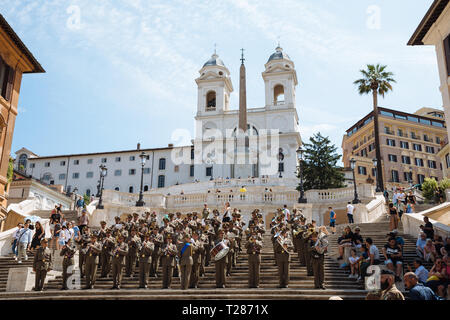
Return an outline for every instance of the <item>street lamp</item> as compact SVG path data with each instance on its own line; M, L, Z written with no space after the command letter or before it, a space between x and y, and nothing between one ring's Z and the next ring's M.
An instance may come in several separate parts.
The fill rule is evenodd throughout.
M296 151L299 165L298 166L299 173L300 177L300 196L298 200L298 203L307 203L307 199L304 196L303 179L302 162L303 158L303 154L304 150L303 150L300 145L299 147Z
M354 193L354 200L351 202L354 204L360 203L362 202L358 199L357 186L356 188L355 171L355 165L356 161L353 157L350 161L350 165L352 170L353 175Z
M102 197L104 186L104 179L107 173L107 167L104 165L102 164L99 166L100 170L100 193L99 200L98 204L96 208L99 209L104 209L104 207L102 203Z
M279 167L278 165L279 178L282 178L281 168L281 164L284 159L284 156L282 152L282 151L281 147L278 154Z
M142 152L139 157L140 157L141 161L141 167L142 165L141 172L141 181L140 188L139 199L136 203L136 207L142 207L146 204L145 203L143 200L143 180L144 168L147 156L145 152Z

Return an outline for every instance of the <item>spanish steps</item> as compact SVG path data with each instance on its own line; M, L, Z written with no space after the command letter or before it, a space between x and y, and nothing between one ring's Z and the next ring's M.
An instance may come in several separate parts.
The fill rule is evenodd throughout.
M200 279L198 289L180 290L180 281L178 277L173 278L171 289L161 289L162 281L160 268L157 278L149 278L148 289L138 289L138 281L137 274L133 277L123 277L121 290L110 290L112 283L111 277L101 279L99 269L94 289L88 290L73 290L61 291L61 277L48 281L43 292L5 292L9 269L28 266L32 266L32 256L20 266L12 257L0 257L0 299L50 299L54 300L119 299L215 299L303 299L324 300L336 295L344 299L359 300L364 299L367 293L364 289L362 283L348 277L350 271L339 268L340 261L336 261L338 232L329 236L330 245L329 252L325 258L325 289L314 289L313 277L306 275L306 267L299 265L297 254L291 255L289 288L278 289L278 273L273 254L273 246L268 233L263 238L263 244L260 283L260 289L248 289L248 270L247 255L244 250L245 243L242 244L243 251L238 254L237 262L226 282L226 288L217 289L215 285L214 262L205 268L205 274ZM374 223L359 224L363 237L372 237L376 246L381 250L386 242L386 235L389 227L387 221L382 221ZM415 256L415 239L408 235L404 235L400 233L405 239L404 255L405 261L411 263ZM80 287L84 287L84 279L82 279ZM338 230L342 230L345 225L340 225Z

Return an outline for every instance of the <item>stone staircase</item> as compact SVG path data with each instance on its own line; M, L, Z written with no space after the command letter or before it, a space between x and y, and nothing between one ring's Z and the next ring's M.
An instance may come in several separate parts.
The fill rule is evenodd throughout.
M344 224L337 226L337 231L335 235L330 234L329 239L329 255L335 262L339 255L338 252L338 247L337 240L346 226L350 226L354 230L357 225L360 229L363 240L370 236L380 252L380 259L383 263L385 259L382 253L382 249L387 242L389 230L389 222L387 217L382 217L376 223L352 224ZM399 236L403 237L405 243L403 247L403 271L404 273L408 272L408 264L412 265L413 261L417 258L416 251L416 244L417 238L403 233L403 229L400 221L398 228ZM430 262L423 262L424 267L430 270L433 264ZM401 291L403 288L403 284L398 281L397 286ZM357 288L362 289L364 284L361 282ZM346 271L349 276L350 272L349 267ZM339 263L343 263L345 260L339 260ZM358 281L352 280L356 283Z
M69 222L73 221L77 222L77 218L78 218L76 210L65 210L64 212L63 210L64 218ZM32 212L31 215L38 216L41 218L46 219L48 219L49 218L51 214L51 210L36 210Z
M353 279L349 279L346 271L339 268L339 263L326 256L325 263L325 282L326 290L314 289L313 277L306 275L306 267L300 267L296 254L292 256L291 263L289 288L283 289L278 289L278 273L275 263L270 235L265 235L264 240L264 246L262 252L260 289L251 289L247 288L248 280L248 269L247 254L243 252L239 253L236 266L233 270L231 276L227 278L227 289L215 289L214 263L205 268L205 275L200 278L198 289L180 290L180 278L173 278L172 289L161 290L162 283L161 272L158 272L158 278L151 278L147 289L138 289L138 277L123 277L122 290L110 290L112 283L111 278L97 278L95 288L91 290L77 290L61 291L61 277L49 281L43 292L8 293L0 292L0 299L55 299L59 300L88 299L214 299L308 299L316 300L327 299L331 296L338 295L345 299L364 299L366 292L360 289ZM0 271L7 276L7 270L14 265L14 260L0 264ZM0 290L5 291L6 284L0 288ZM84 286L84 278L80 283Z

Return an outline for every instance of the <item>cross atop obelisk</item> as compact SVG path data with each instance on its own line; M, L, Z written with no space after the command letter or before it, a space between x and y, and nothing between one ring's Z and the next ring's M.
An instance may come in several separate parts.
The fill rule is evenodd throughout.
M246 132L247 128L247 121L246 98L246 71L244 63L245 60L244 55L244 49L241 49L241 54L240 79L239 104L239 129L240 129L244 132Z

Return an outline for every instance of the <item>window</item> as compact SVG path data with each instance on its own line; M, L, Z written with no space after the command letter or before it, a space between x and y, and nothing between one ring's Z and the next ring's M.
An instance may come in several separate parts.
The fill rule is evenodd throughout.
M365 148L361 150L361 156L363 157L367 157L367 149ZM283 165L283 169L284 171L284 167Z
M420 139L415 132L411 132L410 134L412 139L420 140Z
M372 176L375 177L376 177L376 173L377 169L376 168L372 168Z
M51 178L51 174L50 173L46 173L45 175L44 173L42 180L45 181L49 181Z
M91 194L91 190L90 189L86 189L86 190L85 194L90 197Z
M444 127L444 124L440 122L432 121L432 125L435 126L440 127Z
M375 144L373 143L369 145L368 148L369 152L373 151L375 148Z
M436 169L437 168L436 163L436 161L430 160L426 161L428 162L428 167L432 169Z
M150 174L150 168L144 168L143 171L144 174Z
M134 193L134 188L135 187L131 186L129 188L129 193Z
M384 133L388 134L392 134L390 135L394 134L389 127L384 127Z
M407 116L396 114L395 117L397 119L403 120L407 120Z
M214 168L210 167L207 167L206 170L206 176L207 176L211 177L212 175L212 169Z
M413 149L416 151L422 152L422 146L419 144L413 144Z
M164 158L160 158L159 161L159 170L165 170L166 168L166 159Z
M102 158L101 161L101 163L107 163L107 158Z
M431 125L431 121L427 119L420 118L419 121L421 124Z
M412 172L404 172L404 181L408 181L406 182L412 181Z
M158 188L164 188L165 184L165 176L163 175L159 175L158 178Z
M79 160L74 160L74 165L79 165Z
M450 35L448 35L444 40L443 44L444 48L444 51L446 63L447 71L448 76L450 76Z
M409 144L408 142L400 141L400 147L404 149L409 149Z
M424 134L423 136L423 140L427 142L431 142L434 141L430 138L429 138L427 134Z
M402 163L405 164L411 164L411 161L409 156L402 156Z
M284 89L283 85L282 85L279 84L274 87L274 105L279 105L284 104L285 100Z
M114 171L114 176L121 176L122 172L122 170L118 169Z
M435 140L436 138L436 144L440 144L441 142L441 138L436 136Z
M395 147L396 143L395 145L395 140L391 139L387 139L386 142L387 145L390 146Z
M59 174L59 180L65 180L66 178L66 174Z
M93 163L93 159L88 159L87 162L87 164L92 164Z
M190 165L190 177L194 177L194 165Z
M60 166L65 166L66 165L66 161L60 161Z
M410 121L418 123L419 121L420 120L416 117L412 116L407 116L407 119Z
M129 161L135 161L135 156L130 156L129 159Z
M366 167L358 166L358 174L363 175L367 175Z
M425 178L425 176L421 174L419 174L417 175L418 179L418 183L421 184L424 182Z
M434 147L428 146L426 146L426 152L429 153L434 154Z
M392 170L391 173L392 182L399 182L399 175L397 170Z
M446 154L445 158L446 162L446 167L449 168L450 168L450 154Z
M194 148L191 148L191 159L192 161L195 157Z
M120 188L119 187L115 187L114 190L116 191L120 191Z
M209 91L206 96L206 111L214 111L216 107L216 92L214 91Z
M129 169L129 175L135 175L136 173L136 169Z
M389 161L393 162L397 162L397 156L395 155L389 154L388 157Z
M78 179L79 177L79 173L75 172L74 174L73 172L73 179Z
M394 114L391 112L389 112L381 110L380 113L381 115L390 117L394 117Z
M120 162L121 161L121 157L116 157L115 160L115 162Z
M86 174L86 178L93 178L94 175L92 171L91 172L87 172Z
M5 63L1 57L0 58L0 93L3 98L8 101L11 99L13 85L14 79L14 69Z
M415 158L415 165L421 167L425 166L424 165L423 159L417 158Z
M403 129L398 129L397 132L398 132L398 136L402 137L406 135L403 133Z
M144 185L143 191L145 192L149 191L149 186L148 185Z
M35 168L35 163L30 163L30 168Z
M44 164L45 167L50 167L50 162L45 162L45 166Z

